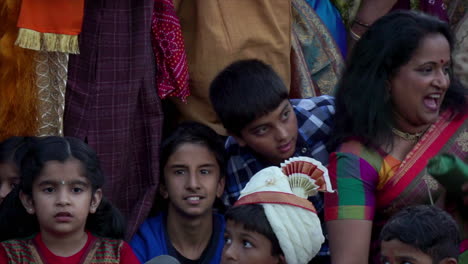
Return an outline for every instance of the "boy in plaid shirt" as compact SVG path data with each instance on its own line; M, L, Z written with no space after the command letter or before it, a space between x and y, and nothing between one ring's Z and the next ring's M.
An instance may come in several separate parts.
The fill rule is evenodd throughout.
M334 98L326 95L307 99L288 99L288 90L279 76L271 67L258 60L242 60L232 64L219 73L210 85L210 97L212 105L229 135L225 145L228 160L225 192L223 197L224 203L228 206L235 202L248 181L255 173L268 166L279 166L281 162L295 156L307 156L312 157L327 165L329 152L326 147L332 131L334 109ZM321 197L317 196L311 199L322 221L323 203ZM329 255L326 244L319 255Z

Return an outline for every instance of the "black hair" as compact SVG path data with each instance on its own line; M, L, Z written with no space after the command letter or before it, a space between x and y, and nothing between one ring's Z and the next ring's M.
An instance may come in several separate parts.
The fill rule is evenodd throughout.
M246 205L234 206L228 209L225 215L226 222L230 220L243 225L244 229L248 231L256 232L262 234L271 242L272 246L271 256L275 256L284 255L277 238L265 214L263 206L259 204L248 204Z
M102 188L105 181L103 173L101 169L98 157L94 151L89 146L79 139L69 137L47 136L33 139L20 165L21 177L20 184L18 190L15 190L14 197L10 197L3 202L7 204L1 209L2 215L11 215L10 210L19 210L24 217L23 224L28 226L22 226L22 230L9 234L10 238L29 236L39 231L39 224L35 216L29 215L19 201L19 193L21 192L32 198L32 188L33 184L40 174L43 168L48 161L54 161L65 162L71 159L75 159L79 161L83 167L85 176L89 181L91 185L93 194L98 189ZM125 228L125 223L122 215L110 202L103 197L95 213L88 216L85 228L95 235L105 237L120 239L124 238ZM16 226L14 222L7 220L12 224Z
M438 263L445 258L453 258L457 259L459 254L460 233L456 223L450 215L441 209L434 206L422 205L409 207L402 210L395 215L386 223L381 232L380 239L382 241L398 240L405 244L412 246L431 256L433 263Z
M224 146L223 138L212 129L205 125L197 122L189 121L181 122L168 137L164 139L161 145L160 162L160 185L165 185L166 183L164 172L164 168L171 155L182 145L186 143L198 144L207 148L214 156L219 166L220 178L224 178L226 174L227 161ZM160 211L167 211L167 201L161 197L159 191L155 199L156 200L151 211L151 215L157 214ZM220 200L216 198L215 203L213 207L217 209L221 212L225 210L224 206Z
M11 163L15 165L19 168L20 167L20 163L27 149L27 146L29 141L29 137L24 137L14 136L5 140L0 143L0 163Z
M453 39L448 24L436 18L426 14L414 11L395 11L377 20L355 45L337 89L336 102L335 127L332 148L344 141L348 137L355 136L360 137L366 144L370 143L378 145L383 144L391 144L391 128L393 124L392 107L386 87L391 79L398 71L400 67L408 63L425 37L431 34L442 34L449 43L451 50L453 50ZM450 70L449 74L451 82L441 106L442 110L450 108L456 112L465 111L467 92Z
M242 60L235 62L228 66L217 75L210 85L210 99L215 111L219 117L223 125L229 133L236 135L240 135L241 130L254 120L271 112L277 108L284 100L288 98L288 90L284 83L278 74L274 71L272 67L259 60L252 59L250 60Z
M170 136L163 140L161 147L160 164L161 173L160 182L161 184L165 184L164 169L170 156L183 144L190 143L205 146L215 157L220 169L220 175L222 179L225 176L226 158L223 140L214 130L207 126L197 122L187 121L178 125Z

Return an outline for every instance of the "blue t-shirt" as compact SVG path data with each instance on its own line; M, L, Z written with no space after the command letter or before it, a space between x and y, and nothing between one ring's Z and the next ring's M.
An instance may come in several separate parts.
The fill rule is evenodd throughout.
M219 214L213 214L213 230L209 244L198 260L190 260L183 257L173 246L167 233L166 217L166 213L162 213L157 216L146 220L141 226L138 231L131 240L130 244L135 254L142 263L145 263L155 257L162 255L169 255L178 259L182 264L187 263L212 264L217 264L221 262L221 257L224 241L225 221L223 216Z

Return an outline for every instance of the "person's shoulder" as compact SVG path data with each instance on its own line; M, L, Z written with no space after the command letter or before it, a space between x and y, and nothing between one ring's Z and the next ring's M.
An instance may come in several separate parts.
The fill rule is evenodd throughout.
M335 113L335 108L334 97L326 95L321 96L302 99L292 99L290 104L292 104L299 123L300 124L308 120L312 120L316 123L321 121L331 125L333 121L333 117Z
M147 235L151 233L157 233L156 230L161 230L159 229L164 228L164 220L165 214L161 213L156 216L148 218L142 223L137 232L137 234L142 235Z
M251 150L247 147L243 147L238 144L234 137L229 136L226 141L225 147L226 149L226 156L228 160L228 166L234 171L243 168L249 164L257 161L256 157ZM230 170L228 167L228 172ZM234 168L231 167L236 167Z
M334 112L335 99L333 96L325 95L321 95L321 96L305 98L301 99L290 99L291 104L296 108L302 109L310 111L317 108L321 108L323 107L328 108Z
M25 245L31 243L33 240L37 235L38 234L34 234L32 235L27 237L21 238L11 239L3 241L0 242L0 244L5 245L20 245L18 244Z
M363 140L357 137L350 137L339 146L336 151L339 155L351 155L359 157L368 160L370 159L373 160L377 159L380 160L386 157L388 154L383 151L380 148L370 144L364 144Z
M225 219L224 215L220 213L214 212L213 215L214 218L221 223L225 223Z
M32 241L31 238L22 238L20 239L11 239L0 242L0 246L1 245L4 247L10 247L25 246L29 244Z

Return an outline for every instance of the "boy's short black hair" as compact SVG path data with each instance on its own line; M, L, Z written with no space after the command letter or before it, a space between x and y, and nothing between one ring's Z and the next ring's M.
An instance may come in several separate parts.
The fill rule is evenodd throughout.
M380 235L381 241L388 241L396 239L404 243L414 247L431 256L433 263L438 263L445 258L453 258L457 259L459 254L460 234L456 223L450 215L441 209L434 206L422 205L417 206L407 207L399 212L389 220L383 228Z
M228 66L218 74L212 82L210 88L210 99L215 111L228 132L236 135L240 135L241 130L254 120L262 116L271 112L279 106L284 100L288 98L288 90L284 83L278 74L274 71L272 67L259 60L254 59L237 61Z
M226 221L231 220L235 222L243 225L244 229L250 231L259 233L263 235L268 238L272 245L271 255L274 256L284 255L279 244L279 242L265 214L263 207L259 204L250 204L246 205L235 206L228 209L225 215Z

